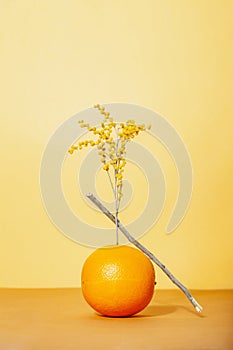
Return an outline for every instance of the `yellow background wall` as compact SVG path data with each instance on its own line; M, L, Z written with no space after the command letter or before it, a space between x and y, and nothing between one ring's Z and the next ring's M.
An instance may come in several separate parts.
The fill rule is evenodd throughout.
M192 201L187 215L174 234L165 236L164 230L172 208L178 184L173 181L174 167L158 144L158 151L168 179L168 195L165 210L159 221L141 241L157 255L185 285L191 288L233 288L232 236L233 144L232 64L233 60L232 40L233 34L232 25L233 1L183 0L171 0L115 1L99 0L57 1L0 0L0 68L1 72L0 135L1 182L0 227L0 287L71 287L80 285L80 273L82 264L92 249L77 244L66 238L51 224L42 205L39 186L39 169L43 150L54 130L67 118L97 102L129 102L143 105L165 116L181 135L190 153L194 172L194 187ZM166 276L158 272L158 288L174 288Z

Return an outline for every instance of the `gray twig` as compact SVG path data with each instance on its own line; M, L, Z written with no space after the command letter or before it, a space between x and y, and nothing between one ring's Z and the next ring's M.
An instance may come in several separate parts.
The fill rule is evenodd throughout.
M177 280L171 272L167 269L165 265L160 262L151 252L136 240L135 240L119 220L117 220L118 226L121 232L126 236L128 240L138 248L146 255L158 266L162 269L162 270L174 284L178 286L181 290L187 297L194 307L196 311L200 313L202 310L202 306L197 303L197 302L186 287ZM102 203L92 194L87 194L87 197L106 215L112 222L116 223L116 219Z

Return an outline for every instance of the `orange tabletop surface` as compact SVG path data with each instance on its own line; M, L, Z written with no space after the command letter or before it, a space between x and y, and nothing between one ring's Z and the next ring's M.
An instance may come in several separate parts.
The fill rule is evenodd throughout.
M183 293L178 290L156 290L153 300L145 310L137 315L127 318L110 318L101 316L95 313L84 300L80 289L0 289L0 350L65 350L82 349L135 350L139 349L152 350L169 349L176 350L229 350L233 350L233 290L205 291L192 291L193 295L204 309L201 315L197 314Z

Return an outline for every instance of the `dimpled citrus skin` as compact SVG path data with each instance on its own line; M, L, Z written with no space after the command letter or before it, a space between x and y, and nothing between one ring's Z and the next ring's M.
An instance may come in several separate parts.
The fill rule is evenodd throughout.
M83 266L82 273L82 293L88 304L99 313L106 316L118 317L129 316L137 313L143 310L150 302L154 292L155 276L154 268L151 262L140 250L126 246L110 246L97 249L88 257Z

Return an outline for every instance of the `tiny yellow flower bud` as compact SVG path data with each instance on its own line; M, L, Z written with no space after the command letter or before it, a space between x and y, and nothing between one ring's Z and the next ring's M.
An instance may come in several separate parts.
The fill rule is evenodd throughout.
M109 164L105 164L103 167L104 170L108 171L109 169Z

